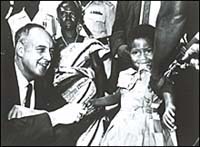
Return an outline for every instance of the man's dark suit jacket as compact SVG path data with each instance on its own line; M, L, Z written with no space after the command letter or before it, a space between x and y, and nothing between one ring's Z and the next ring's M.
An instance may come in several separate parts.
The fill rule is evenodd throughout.
M20 104L19 90L18 87L14 64L7 63L7 68L1 71L1 103L1 145L41 145L49 143L54 139L53 128L48 114L44 114L26 117L19 119L13 119L9 121L7 120L8 114L12 107L16 104ZM53 91L49 85L42 81L44 79L37 79L35 82L35 97L36 109L46 110L50 111L62 106L65 102Z
M8 114L11 108L16 104L20 104L19 92L14 65L9 62L8 61L7 66L1 73L1 145L5 146L9 145L20 146L47 145L53 145L58 146L56 145L67 146L75 146L76 142L79 137L89 126L93 120L100 116L95 114L87 117L81 120L80 122L66 125L60 124L52 127L50 119L48 114L43 114L32 116L22 118L18 119L7 120ZM46 78L47 77L35 80L35 97L36 109L43 110L51 111L56 109L66 104L65 100L60 97L56 90L47 82L50 77ZM71 117L67 115L62 117Z

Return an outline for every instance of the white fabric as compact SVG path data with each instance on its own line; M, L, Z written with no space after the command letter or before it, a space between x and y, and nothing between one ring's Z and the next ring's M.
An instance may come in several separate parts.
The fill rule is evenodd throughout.
M150 77L150 71L146 70L140 70L135 73L135 69L129 69L125 71L119 77L119 81L125 80L125 82L118 82L118 86L123 89L121 89L121 107L119 111L113 119L99 144L101 146L120 146L118 145L125 146L172 146L177 145L176 136L173 136L177 133L171 132L166 128L162 126L160 118L158 113L154 109L158 108L162 101L151 91L148 88ZM152 104L157 104L155 105L152 108ZM131 82L131 86L126 86L130 84ZM131 78L131 76L134 77L136 78Z
M89 30L92 32L94 38L101 38L106 37L111 35L112 31L112 27L114 22L115 16L116 8L114 4L108 1L94 1L85 9L84 20L84 21ZM86 36L87 36L85 31L82 29L80 33L81 35Z
M35 16L31 22L31 20L23 8L20 12L12 16L8 19L8 22L10 26L12 34L13 39L13 43L15 44L14 39L16 32L22 27L29 23L35 23L40 25L44 27L52 36L56 35L56 27L55 18L51 15L42 11L43 10L39 10Z
M63 98L68 102L75 102L75 103L79 101L82 103L87 103L87 101L95 96L96 92L96 87L94 82L95 74L94 70L92 69L91 64L84 68L84 64L89 61L90 57L90 54L97 51L101 51L106 53L109 51L106 47L105 49L102 43L94 39L84 39L84 41L82 42L78 42L69 44L66 48L62 49L60 53L60 59L58 69L63 74L57 73L55 75L53 84L56 86L60 87L60 85L63 90L62 93ZM70 80L75 77L78 77L76 78L74 83L73 84L69 84ZM78 78L80 76L80 72L82 76L83 75L81 78ZM63 80L65 84L59 84L63 82Z
M104 128L103 121L107 119L104 117L98 120L93 122L88 128L79 138L76 144L76 146L98 146L100 141L102 137L104 132ZM91 140L91 144L89 144L90 142Z

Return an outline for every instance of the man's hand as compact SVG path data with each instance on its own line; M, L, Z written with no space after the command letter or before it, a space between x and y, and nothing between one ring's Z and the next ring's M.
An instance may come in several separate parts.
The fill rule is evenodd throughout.
M172 131L174 131L177 127L175 125L175 112L176 108L174 104L173 104L174 102L173 97L170 93L166 92L162 94L164 95L163 96L165 103L165 109L164 113L162 117L162 120L166 127Z
M176 129L177 127L175 125L175 117L174 119L175 115L175 106L173 105L168 105L167 107L166 105L165 111L162 117L163 123L172 131Z
M189 58L193 55L195 54L199 54L199 43L194 43L186 52L182 59L183 61L188 59ZM187 66L191 66L195 68L197 70L199 70L199 59L197 59L191 58L189 65L188 63Z
M60 108L52 112L49 112L49 114L52 124L52 126L54 126L58 124L70 124L76 122L77 122L86 114L87 110L83 104L72 103L68 103L70 104L67 104Z
M8 115L8 120L15 118L20 118L30 116L36 115L44 113L46 113L46 111L44 110L36 110L24 107L25 106L15 105L14 105L10 111Z

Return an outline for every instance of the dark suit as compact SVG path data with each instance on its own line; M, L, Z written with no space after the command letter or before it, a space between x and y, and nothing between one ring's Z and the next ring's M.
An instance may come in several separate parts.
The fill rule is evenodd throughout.
M199 1L182 1L172 2L162 1L167 7L161 7L159 17L158 15L157 31L155 35L155 46L153 64L152 74L155 78L159 78L168 65L172 61L178 50L175 49L184 33L188 33L188 42L199 30ZM176 123L178 128L177 131L178 141L179 145L187 145L191 146L199 136L199 72L189 67L188 69L180 72L175 81L175 94L176 116Z
M52 127L49 116L46 114L31 116L18 119L13 119L9 121L7 120L8 114L11 108L16 104L20 104L19 92L14 65L8 63L6 69L2 71L1 80L1 145L17 145L21 146L28 145L26 146L33 145L48 145L55 146L59 145L66 146L74 146L78 138L89 126L94 119L96 119L96 116L102 116L99 114L95 114L88 117L77 123L66 125L59 124L54 127ZM35 80L35 97L36 109L46 110L50 111L58 108L65 104L65 102L54 89L54 88L49 86L50 84L46 82L48 78L44 77L44 78ZM62 117L71 117L67 115Z
M54 137L54 133L49 116L45 114L38 115L26 117L19 119L13 119L9 121L7 120L8 114L10 110L15 104L19 105L20 103L19 91L16 76L14 65L8 62L6 70L2 71L1 82L1 137L1 141L2 145L47 145L53 141ZM54 110L61 106L65 103L51 88L47 86L49 84L44 84L43 79L37 79L35 82L35 99L36 109L49 110L47 111Z
M179 145L190 146L195 143L195 141L199 136L199 71L197 71L193 68L188 68L187 70L183 70L178 76L176 82L175 80L176 104L176 121L178 128L177 133L179 141ZM184 32L188 33L188 40L190 40L199 30L199 1L192 1L189 6L188 4L187 7L187 21L185 27ZM199 146L199 143L197 143L196 146Z

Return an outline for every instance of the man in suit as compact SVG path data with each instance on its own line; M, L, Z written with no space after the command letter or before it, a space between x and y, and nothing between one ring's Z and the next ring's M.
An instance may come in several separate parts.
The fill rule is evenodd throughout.
M70 124L76 121L79 121L80 117L79 117L82 112L83 106L79 104L71 104L65 105L66 102L58 96L51 86L47 83L43 79L50 65L51 61L51 54L53 47L53 41L48 32L44 28L39 25L35 24L28 24L23 27L17 31L15 39L16 43L15 50L14 63L7 63L7 69L2 73L1 82L1 145L48 145L55 141L56 130L54 130L54 126L58 124ZM70 117L65 116L70 113Z

